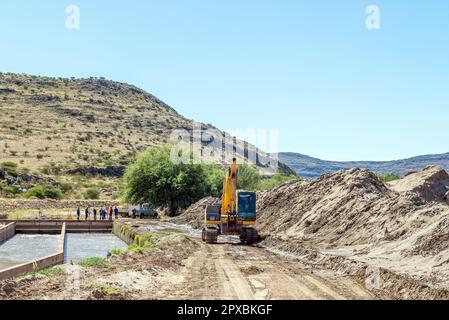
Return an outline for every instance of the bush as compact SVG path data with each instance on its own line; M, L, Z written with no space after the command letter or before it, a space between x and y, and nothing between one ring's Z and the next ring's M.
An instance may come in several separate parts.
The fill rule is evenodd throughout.
M13 197L17 195L22 193L22 190L17 186L7 186L2 189L2 194L6 197L8 198Z
M238 166L238 179L237 184L238 184L237 188L240 189L248 190L250 191L256 189L257 186L260 181L261 177L259 172L257 168L246 164L243 164Z
M99 199L100 194L100 190L99 192L98 188L88 188L83 194L84 198L87 200L94 200Z
M63 182L64 183L60 183L60 189L61 189L63 193L67 193L72 190L73 190L73 186L69 183Z
M45 165L39 169L42 174L49 175L58 175L60 174L62 170L60 166L59 166L54 163L49 164L51 165Z
M383 182L389 182L400 179L399 178L399 176L395 174L391 173L387 174L379 174L377 175L380 181L381 180Z
M1 163L0 167L4 170L9 174L13 176L17 176L17 169L18 165L16 163L8 161L9 162L5 162Z
M90 267L103 267L108 265L109 264L108 260L102 258L96 257L92 257L90 258L84 259L79 262L78 264L83 267L89 268Z
M33 273L35 274L42 275L50 278L60 276L65 274L64 270L58 267L49 267L51 268L42 269L35 272Z
M61 190L59 188L47 185L39 185L30 189L25 193L25 197L28 198L35 197L39 199L53 199L58 200L62 198L63 194Z
M276 174L268 178L262 179L257 186L258 191L259 190L270 190L283 184L291 180L297 179L300 177L294 176L289 176L278 174Z

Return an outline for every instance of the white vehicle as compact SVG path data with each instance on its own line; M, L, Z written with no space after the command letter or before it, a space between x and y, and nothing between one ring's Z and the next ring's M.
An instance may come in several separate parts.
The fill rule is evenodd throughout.
M137 218L157 218L158 216L154 206L150 204L146 203L147 204L137 205L129 205L128 212L128 217Z

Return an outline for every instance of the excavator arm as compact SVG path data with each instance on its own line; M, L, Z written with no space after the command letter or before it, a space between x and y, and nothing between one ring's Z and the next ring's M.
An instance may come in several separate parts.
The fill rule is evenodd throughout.
M233 162L229 168L227 173L224 177L223 182L223 190L222 199L221 214L223 215L231 213L235 213L237 212L236 208L237 182L238 168L237 161L234 157Z

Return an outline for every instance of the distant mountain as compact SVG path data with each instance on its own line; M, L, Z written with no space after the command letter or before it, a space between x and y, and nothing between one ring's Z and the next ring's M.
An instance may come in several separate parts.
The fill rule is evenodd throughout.
M376 173L386 174L387 173L393 173L401 176L406 174L407 172L420 170L429 165L438 165L448 171L449 171L449 153L434 155L424 155L402 160L392 161L361 161L347 162L327 161L296 153L279 153L279 160L293 169L301 176L309 178L315 178L327 173L335 172L341 170L345 170L357 167L360 168L366 168Z

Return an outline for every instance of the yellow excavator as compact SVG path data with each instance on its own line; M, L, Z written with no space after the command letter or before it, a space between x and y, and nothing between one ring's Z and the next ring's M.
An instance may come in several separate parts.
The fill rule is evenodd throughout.
M223 185L223 192L221 199L217 199L211 204L206 207L204 216L205 220L204 227L202 231L202 240L209 244L216 244L219 235L239 235L242 243L250 245L256 242L259 238L258 232L255 228L256 220L256 192L237 190L238 168L237 161L235 157L224 178Z

